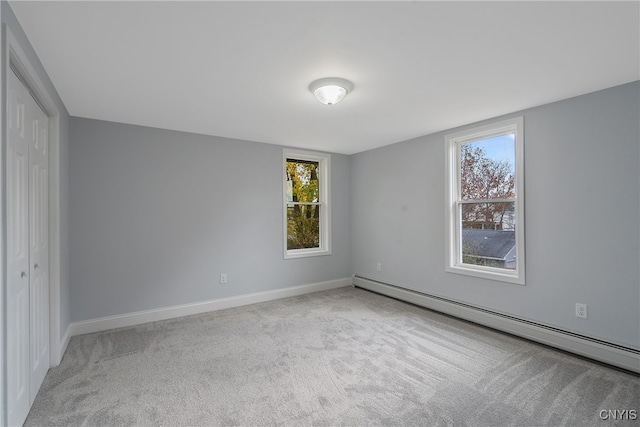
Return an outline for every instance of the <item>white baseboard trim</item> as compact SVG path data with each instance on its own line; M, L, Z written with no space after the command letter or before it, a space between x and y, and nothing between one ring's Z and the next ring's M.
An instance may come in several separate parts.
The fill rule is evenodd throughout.
M323 291L352 285L352 278L334 280L280 289L200 302L118 315L71 323L67 333L68 337L118 328L132 326L155 321L164 320L242 306Z
M390 284L355 275L353 279L353 285L401 300L495 329L538 342L634 372L640 373L640 351L635 349L576 334L533 322L458 302L409 290Z

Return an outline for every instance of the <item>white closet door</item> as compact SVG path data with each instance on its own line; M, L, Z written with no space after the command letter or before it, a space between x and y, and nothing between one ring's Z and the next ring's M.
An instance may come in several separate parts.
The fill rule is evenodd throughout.
M8 73L7 108L6 187L7 206L7 317L6 321L7 333L7 417L10 426L22 425L30 407L30 394L29 317L29 269L28 212L28 125L25 116L28 102L31 97L26 89L13 73Z
M6 182L7 202L7 403L7 418L10 426L21 426L26 418L32 403L49 368L49 304L48 247L48 118L16 75L12 72L8 74Z
M36 395L49 368L49 301L48 248L48 118L33 98L29 97L28 110L30 118L29 159L30 170L29 181L29 212L30 224L29 228L30 288L30 352L31 356L30 389L30 403L34 401Z

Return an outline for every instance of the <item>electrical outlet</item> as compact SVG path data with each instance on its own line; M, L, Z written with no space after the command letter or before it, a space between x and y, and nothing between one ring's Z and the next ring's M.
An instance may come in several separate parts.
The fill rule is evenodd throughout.
M382 265L381 263L377 263L376 266L376 270L379 272L383 271L382 270Z
M224 274L220 274L220 284L227 284L228 278L226 273L222 273Z
M575 305L575 316L579 318L584 318L586 319L588 317L587 312L587 304L577 303Z

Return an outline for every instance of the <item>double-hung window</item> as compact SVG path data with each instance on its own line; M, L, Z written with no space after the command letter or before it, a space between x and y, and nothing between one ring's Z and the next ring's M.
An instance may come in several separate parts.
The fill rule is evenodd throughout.
M447 271L520 284L524 284L524 208L523 203L524 191L523 168L523 118L519 117L485 126L470 129L446 136L447 194Z
M330 235L330 216L329 193L330 189L329 166L330 158L328 154L315 153L285 149L283 153L284 167L283 187L284 247L284 258L296 258L319 255L331 254Z

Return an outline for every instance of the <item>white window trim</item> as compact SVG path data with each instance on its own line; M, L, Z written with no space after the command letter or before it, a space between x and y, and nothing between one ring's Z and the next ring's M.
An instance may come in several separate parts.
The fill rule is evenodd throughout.
M283 153L282 169L283 175L282 179L283 191L282 195L283 205L283 241L284 259L292 259L316 256L327 255L331 254L331 220L330 197L331 193L330 186L331 181L330 156L329 154L290 149L284 148ZM312 161L318 162L321 182L319 188L320 208L320 246L317 248L297 249L287 250L287 205L286 162L288 158Z
M525 269L524 182L524 120L522 116L512 119L506 120L453 133L445 136L446 186L446 212L445 216L446 224L446 271L448 272L523 285L525 284ZM460 164L460 145L467 142L502 135L507 133L515 133L516 137L515 144L516 189L515 208L516 230L516 270L508 270L500 268L466 264L462 264L461 231L459 194L460 188L459 170Z

